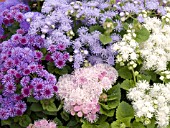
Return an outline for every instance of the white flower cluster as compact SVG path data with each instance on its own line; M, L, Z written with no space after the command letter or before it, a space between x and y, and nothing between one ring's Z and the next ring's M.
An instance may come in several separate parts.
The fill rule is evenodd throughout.
M149 18L149 17L145 19L145 23L144 25L149 31L150 29L151 34L149 38L146 42L142 43L141 42L140 49L141 55L144 60L144 61L143 65L144 69L149 69L153 70L160 71L166 70L167 62L170 61L170 26L168 25L164 25L163 27L161 20L160 20L156 18Z
M128 33L124 35L122 40L120 41L122 42L118 42L114 44L113 45L112 49L115 51L119 52L118 53L116 61L116 63L121 63L119 64L123 66L125 64L123 63L129 62L129 66L130 64L134 69L137 65L136 62L139 56L138 50L139 46L137 42L132 38L135 38L136 37L135 30L130 27L132 29L127 30Z
M163 81L168 80L170 80L170 71L166 70L168 71L164 71L160 73L160 78L159 79Z
M128 94L127 95L127 96L132 102L133 107L136 113L136 116L140 118L144 118L144 124L148 124L145 121L149 122L150 119L155 118L159 128L163 128L169 125L170 106L170 83L165 84L154 83L153 86L149 85L149 83L145 81L139 81L136 86L135 88L130 89Z
M170 7L165 7L166 13L166 15L162 16L162 21L163 19L166 23L170 23Z

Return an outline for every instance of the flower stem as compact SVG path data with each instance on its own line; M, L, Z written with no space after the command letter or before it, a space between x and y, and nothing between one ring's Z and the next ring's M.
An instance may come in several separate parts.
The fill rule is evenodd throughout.
M136 86L136 81L137 83L136 78L136 77L134 69L132 69L133 79Z

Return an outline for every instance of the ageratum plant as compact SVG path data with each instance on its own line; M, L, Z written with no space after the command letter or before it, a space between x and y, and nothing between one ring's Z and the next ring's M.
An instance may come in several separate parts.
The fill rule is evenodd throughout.
M7 1L5 5L5 3L0 5L1 8L3 8L3 10L1 10L0 17L0 39L1 43L2 41L10 38L11 36L12 35L16 33L16 32L19 33L23 33L20 31L27 31L29 27L29 24L24 17L24 13L28 12L30 10L29 6L18 2L19 1L14 1L14 3L12 3L8 1Z
M0 115L3 127L41 127L42 123L49 127L67 128L71 127L78 128L169 128L169 84L170 80L169 47L169 36L170 10L168 1L148 0L143 0L101 1L97 0L93 1L49 0L45 0L42 6L41 12L27 12L23 16L30 26L27 32L24 28L18 30L17 33L13 34L9 40L3 41L0 45L0 82L1 86L0 99ZM40 7L42 3L39 1L34 6Z

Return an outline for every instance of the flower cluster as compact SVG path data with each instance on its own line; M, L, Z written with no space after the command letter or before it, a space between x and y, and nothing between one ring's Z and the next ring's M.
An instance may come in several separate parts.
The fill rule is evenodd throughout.
M36 121L35 120L34 124L30 124L27 128L57 128L57 125L53 122L45 120L47 119L44 119Z
M144 23L141 25L143 26L151 33L148 40L140 44L135 41L135 37L136 37L135 31L132 26L132 29L127 30L127 34L124 35L122 40L120 41L122 42L118 42L115 44L113 44L113 50L115 50L119 53L117 57L116 62L121 64L123 66L125 62L128 62L128 64L132 63L136 63L136 61L140 58L138 57L142 57L143 61L143 69L148 70L163 71L167 69L167 64L170 60L169 59L170 50L169 46L169 42L170 38L169 39L170 30L169 32L170 28L169 25L165 24L163 25L162 21L160 19L153 17L155 18L151 18L147 17L148 18L144 18ZM133 66L134 69L137 66Z
M13 117L19 115L16 113L18 113L16 108L21 107L19 110L20 110L20 114L21 116L26 109L26 104L21 99L26 98L32 96L37 100L48 99L52 98L57 91L57 87L55 86L56 82L56 79L54 75L49 73L47 70L43 69L44 68L41 62L42 56L43 58L43 53L35 49L40 48L42 48L44 44L44 40L39 36L32 36L28 35L14 34L10 40L2 42L0 45L0 85L2 93L0 96L1 96L2 100L0 107L0 118L2 119L6 119L9 117ZM8 102L10 102L7 110L6 104L7 106ZM15 98L10 98L12 97L17 97ZM19 105L16 104L18 103Z
M76 115L79 117L83 117L87 119L88 121L93 122L97 119L97 113L99 112L100 108L99 103L98 103L100 95L101 95L103 90L107 90L111 88L113 83L115 83L118 76L117 71L112 67L106 64L98 64L92 67L82 68L77 69L70 75L64 75L60 77L58 83L57 82L58 90L58 94L61 99L64 99L64 109L72 115Z
M138 59L140 55L139 50L139 44L135 41L134 37L136 37L135 31L132 26L133 25L129 25L129 29L127 30L127 34L124 35L122 40L121 41L114 44L113 45L112 47L113 51L117 51L118 53L116 60L116 63L120 63L121 66L123 66L127 63L134 68L137 66L136 62Z
M139 81L136 85L136 87L129 90L129 92L127 96L131 101L132 99L132 104L135 111L137 117L141 118L141 119L145 125L149 124L151 119L154 118L156 119L156 122L160 128L165 127L169 124L170 105L170 93L169 95L170 87L170 83L165 84L155 83L151 86L148 82L144 81Z
M156 18L146 18L145 21L144 25L148 30L152 32L148 40L142 44L141 43L140 49L142 58L144 59L143 65L144 69L149 69L158 71L162 71L167 69L167 62L170 61L170 56L169 58L170 52L170 46L169 48L170 42L169 44L170 36L169 38L170 30L170 26L165 24L164 26L162 23L162 21Z
M114 59L115 53L111 49L111 45L103 46L99 38L101 32L96 30L92 32L88 27L98 24L98 20L99 21L101 28L107 18L112 19L113 16L116 16L117 12L112 10L109 10L103 13L102 10L110 6L108 3L101 1L79 2L81 1L71 2L64 1L58 0L46 0L43 5L42 9L42 13L32 13L30 12L25 14L27 20L30 24L29 34L35 34L39 33L44 39L45 37L47 41L45 45L48 49L52 45L56 45L61 44L68 48L72 47L73 51L70 54L69 61L74 63L73 66L75 69L84 66L93 65L99 63L107 63L114 66ZM117 25L114 29L119 32L123 29L121 21L115 19L114 23L117 23ZM115 34L111 34L112 41L110 42L111 44L121 39L119 35ZM55 65L58 67L58 64Z
M25 31L27 31L29 28L29 23L25 21L24 13L28 12L30 10L29 6L28 6L24 4L18 4L9 6L0 13L0 39L4 40L7 36L11 36L9 35L5 35L4 30L14 33L13 32L16 28L20 28L19 27ZM10 27L12 27L13 25L13 29L10 29Z

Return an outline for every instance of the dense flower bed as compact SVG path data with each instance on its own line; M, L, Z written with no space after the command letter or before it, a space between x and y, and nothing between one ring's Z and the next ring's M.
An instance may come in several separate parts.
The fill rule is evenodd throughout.
M0 3L0 119L1 121L0 126L3 128L100 128L170 128L170 117L170 13L169 0L84 0L80 1L70 0L51 0L37 1L7 0Z

